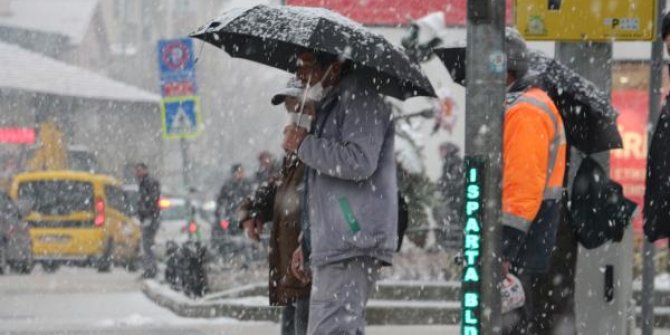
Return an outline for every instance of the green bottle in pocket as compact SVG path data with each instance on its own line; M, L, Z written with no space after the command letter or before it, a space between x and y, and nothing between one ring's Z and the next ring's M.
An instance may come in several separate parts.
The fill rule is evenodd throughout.
M361 230L359 223L355 217L350 205L347 199L343 197L339 199L339 203L343 216L349 227L352 233L355 234Z

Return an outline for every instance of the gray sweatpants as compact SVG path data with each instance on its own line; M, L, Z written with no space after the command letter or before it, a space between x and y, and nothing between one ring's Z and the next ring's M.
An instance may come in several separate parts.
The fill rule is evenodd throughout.
M369 257L359 257L319 266L313 268L313 278L309 314L308 335L360 335L365 334L365 309L370 293L378 279L381 263L376 259Z

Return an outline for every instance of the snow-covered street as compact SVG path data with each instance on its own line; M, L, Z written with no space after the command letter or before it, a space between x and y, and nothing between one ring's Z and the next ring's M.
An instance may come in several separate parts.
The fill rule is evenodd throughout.
M137 274L130 274L116 268L112 273L100 274L91 269L63 268L55 273L45 273L37 269L32 275L26 276L13 275L0 277L0 329L7 333L20 333L67 334L71 333L132 334L173 334L221 334L217 330L222 325L228 325L238 322L230 319L204 320L194 320L179 317L149 301L139 290L140 281Z
M112 273L101 274L92 269L74 268L62 268L55 273L45 273L38 266L31 275L21 276L13 274L0 277L0 334L199 334L235 335L240 334L279 334L278 324L262 322L242 322L232 319L192 319L179 317L167 310L155 305L141 293L139 288L141 284L137 274L128 273L119 269L114 269ZM383 326L381 327L369 327L369 334L399 335L408 333L435 334L450 334L444 331L457 332L457 327L451 326L406 327L400 326Z

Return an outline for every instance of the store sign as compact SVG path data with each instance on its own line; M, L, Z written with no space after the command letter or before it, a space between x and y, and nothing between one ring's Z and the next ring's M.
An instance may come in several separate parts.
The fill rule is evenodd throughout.
M36 143L37 134L34 128L0 128L0 143L13 144L32 144Z
M451 26L465 26L467 13L467 0L352 0L284 0L285 4L296 6L319 7L328 8L365 25L378 25L391 26L404 25L411 21L422 17L430 13L442 11L445 15L446 25ZM507 0L507 24L512 23L512 0Z
M610 160L610 177L623 185L624 195L642 207L644 198L648 136L647 130L649 103L649 93L645 90L617 90L612 93L612 102L615 108L620 114L617 120L619 131L622 137L623 148L611 151ZM633 222L634 230L642 231L642 215L635 215Z
M481 250L482 207L484 172L484 160L477 157L467 157L465 162L466 170L466 193L465 216L466 220L464 231L463 256L465 265L462 280L461 319L461 335L479 335L481 328L481 301L480 294L481 264L480 260Z
M514 8L517 27L527 40L585 41L608 41L612 40L631 41L650 41L655 37L654 30L654 24L656 17L656 0L637 1L619 0L516 0Z

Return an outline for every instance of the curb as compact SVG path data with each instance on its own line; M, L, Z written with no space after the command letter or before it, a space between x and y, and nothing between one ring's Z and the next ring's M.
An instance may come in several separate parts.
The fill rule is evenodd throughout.
M166 308L178 315L183 317L200 318L207 318L228 317L240 320L268 321L279 322L281 315L281 308L275 307L256 305L252 303L238 302L232 301L208 302L201 300L192 300L184 296L177 292L167 292L168 287L152 280L148 280L143 283L141 290L149 299L158 305Z
M182 295L178 292L171 291L168 287L153 280L147 280L142 285L141 290L150 300L182 317L201 318L208 318L227 317L242 320L264 321L279 322L281 317L281 308L267 306L267 297L246 297L238 290L236 296L242 298L213 300L211 295L200 300L192 300ZM456 324L460 318L460 307L458 302L412 301L382 300L370 300L366 312L366 320L369 325L412 325L421 324L425 325ZM255 288L250 288L258 292L262 290ZM226 296L226 294L218 294L218 296Z
M198 300L192 300L154 280L146 280L142 285L141 290L150 300L180 316L194 318L210 318L227 317L245 321L261 321L280 322L281 316L281 307L272 307L267 305L267 297L261 295L268 290L260 284L253 284L227 291L215 293ZM427 300L446 290L452 295L460 289L454 285L415 285L421 288L411 293L411 288L400 288L392 283L386 284L382 283L379 287L378 297L383 295L385 299L371 299L366 309L366 320L369 325L454 325L460 322L460 304L458 300L448 301ZM655 309L655 327L664 328L670 328L670 307L658 306ZM641 309L636 307L636 324L639 328L641 320ZM404 296L409 290L411 296Z

